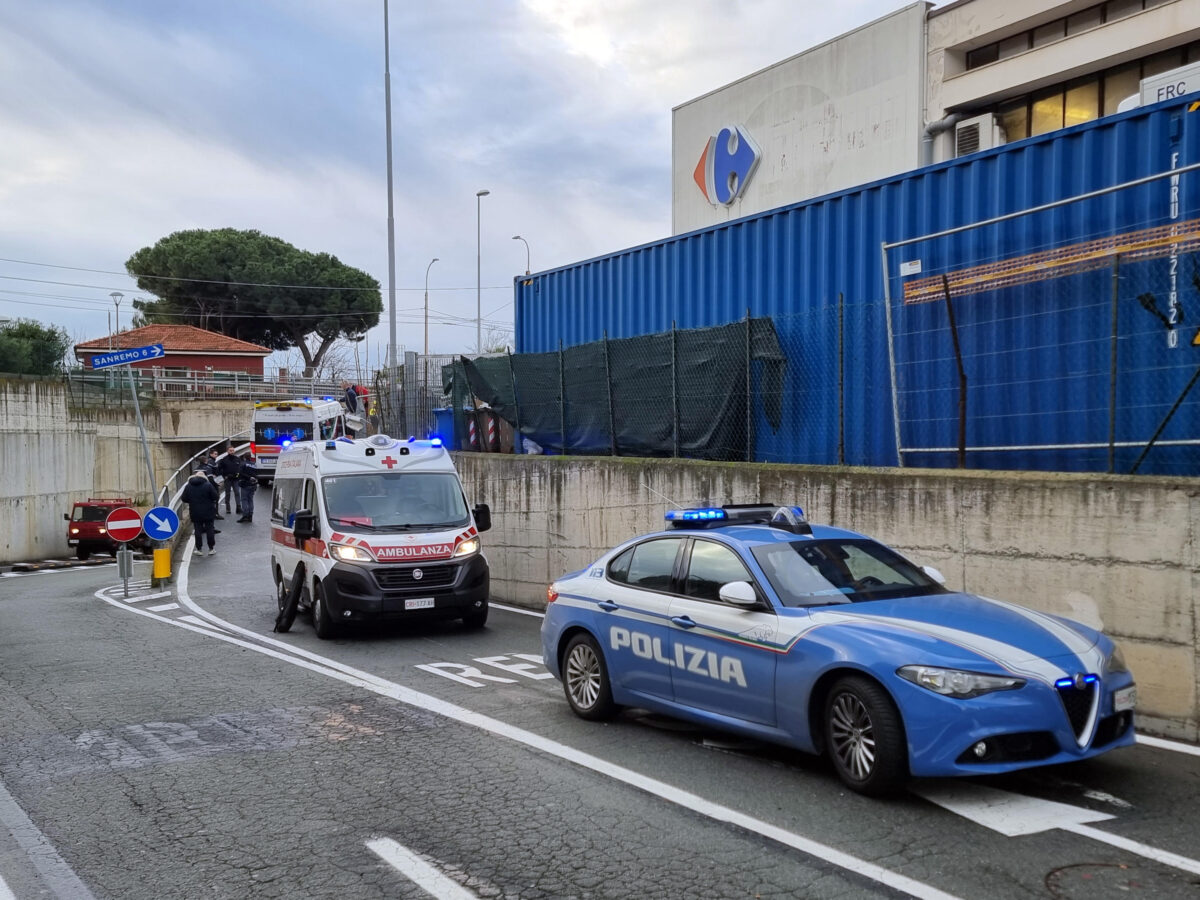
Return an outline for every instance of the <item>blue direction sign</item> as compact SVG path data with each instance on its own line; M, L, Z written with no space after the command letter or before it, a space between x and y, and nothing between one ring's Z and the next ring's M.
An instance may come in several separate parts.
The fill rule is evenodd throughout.
M164 348L162 344L155 344L141 347L124 349L92 357L92 369L98 369L129 364L150 359L161 358L164 354Z
M143 529L149 538L156 540L166 540L173 536L179 529L179 519L177 514L169 508L160 506L150 509L145 515L143 521Z

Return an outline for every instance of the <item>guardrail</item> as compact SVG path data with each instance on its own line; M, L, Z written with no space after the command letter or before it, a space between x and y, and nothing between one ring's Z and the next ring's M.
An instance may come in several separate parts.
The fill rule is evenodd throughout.
M154 367L131 369L139 399L147 404L158 399L231 399L251 402L305 396L322 396L339 397L342 391L337 383L315 379L266 377L240 372L183 372ZM119 381L110 371L77 370L66 372L64 378L72 404L79 406L122 406L132 403L124 372Z

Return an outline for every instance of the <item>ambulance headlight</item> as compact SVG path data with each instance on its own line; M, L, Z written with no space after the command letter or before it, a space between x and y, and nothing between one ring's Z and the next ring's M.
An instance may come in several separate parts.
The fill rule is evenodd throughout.
M479 551L480 546L480 542L478 538L471 538L461 542L454 551L454 556L459 557L473 554Z
M357 562L372 562L373 558L368 552L361 548L356 546L341 544L331 544L330 549L331 555L335 558L342 561Z

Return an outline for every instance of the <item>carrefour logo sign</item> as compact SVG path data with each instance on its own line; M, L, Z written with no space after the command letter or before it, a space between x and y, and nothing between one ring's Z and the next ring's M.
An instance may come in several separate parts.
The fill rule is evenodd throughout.
M760 149L743 127L730 125L724 128L714 137L710 137L694 172L694 180L711 204L728 206L741 195L754 172L761 156Z

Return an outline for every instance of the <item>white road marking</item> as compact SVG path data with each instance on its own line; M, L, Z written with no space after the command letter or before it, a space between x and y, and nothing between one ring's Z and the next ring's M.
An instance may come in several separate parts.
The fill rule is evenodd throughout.
M163 612L176 609L179 609L179 604L175 603L170 603L149 607L147 607L148 611L153 612Z
M60 855L50 841L36 826L3 785L0 782L0 825L7 828L45 884L56 897L83 900L95 900L94 896ZM13 896L10 891L6 898L4 892L8 890L0 879L0 898L7 900Z
M403 875L431 896L443 900L477 900L477 895L465 889L445 875L419 855L389 838L378 838L367 842L366 846Z
M1082 824L1063 826L1065 830L1096 840L1172 867L1200 875L1200 861L1166 851Z
M215 626L196 617L189 615L179 616L179 620L203 627L204 628L209 631L219 630Z
M0 877L0 900L16 900L15 896L8 887L1 875Z
M1188 754L1196 756L1200 756L1200 746L1192 745L1139 734L1137 737L1137 742L1144 745L1161 749Z
M144 595L126 598L122 598L125 603L134 603L149 600L160 599L166 597L172 596L172 591L163 591Z
M1121 837L1085 824L1113 819L1112 815L1056 802L1023 796L968 782L931 782L913 787L912 792L933 803L985 827L1010 837L1040 833L1047 830L1059 829L1090 838L1184 871L1200 875L1200 861Z
M120 603L97 591L94 596L118 608L253 651L476 728L574 764L714 820L746 830L867 879L925 900L956 900L955 895L753 817L587 753L448 702L238 626L212 615L194 603L187 591L191 556L185 556L178 575L177 594L181 604L199 617L231 633L221 633ZM239 638L236 634L246 635L250 640Z
M540 618L544 618L545 614L542 612L490 602L488 603L491 608L524 615Z

